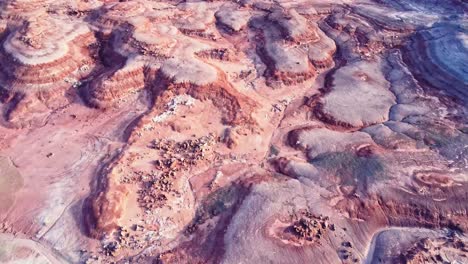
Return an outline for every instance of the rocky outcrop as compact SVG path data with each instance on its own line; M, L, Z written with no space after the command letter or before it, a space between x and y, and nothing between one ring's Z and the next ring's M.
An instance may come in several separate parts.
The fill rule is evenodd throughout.
M12 121L19 120L27 120L29 111L34 112L34 105L43 104L45 108L53 109L62 106L67 103L65 93L71 89L76 89L80 85L80 81L91 73L96 63L95 59L96 53L95 47L96 41L93 34L85 24L71 21L60 21L56 19L45 17L37 17L25 22L21 26L9 28L2 44L1 55L1 85L7 89L10 94L18 94L17 97L28 98L31 103L21 103L22 100L12 101L7 114L7 119Z
M268 16L268 20L272 21L278 25L283 38L289 41L299 44L307 43L312 42L317 42L319 38L317 30L310 26L310 22L303 16L298 13L294 8L288 11L290 12L285 12L282 10L275 10Z
M98 171L99 175L94 189L84 202L83 209L86 213L83 214L83 218L85 230L89 236L99 239L106 233L117 229L119 226L118 220L122 216L129 191L125 186L119 184L116 178L111 176L117 173L111 168L122 162L122 153L117 153L113 158Z
M35 0L31 1L23 0L9 0L7 1L3 1L1 5L2 6L2 10L0 14L3 17L7 19L20 22L24 19L30 19L35 17L39 15L42 15L46 13L46 9L44 8L49 6L55 1L47 0Z
M468 93L466 88L468 85L468 78L465 70L467 65L468 55L466 44L464 42L467 37L466 31L462 26L448 23L440 23L428 30L420 31L413 36L405 50L405 54L404 58L414 71L416 78L426 83L445 94L454 97L462 103L468 103Z
M135 94L145 87L145 81L144 66L141 62L128 60L126 65L114 72L110 71L102 74L94 79L82 93L90 105L95 107L104 108L113 104L118 104L119 100L123 100L131 94Z
M132 18L142 15L148 10L143 1L129 1L127 2L111 2L104 5L99 9L95 11L92 17L92 24L97 29L105 34L110 34L112 30L122 25L127 21Z
M420 263L460 262L466 261L466 245L467 241L466 236L449 230L434 230L421 228L416 229L408 228L390 228L377 233L374 237L371 249L367 257L368 261L378 261L382 263L389 263L402 262L415 264ZM394 245L393 247L388 247L388 243Z
M213 67L194 58L189 60L181 60L171 59L166 61L162 66L160 72L160 79L158 80L165 89L162 93L161 101L167 97L166 92L172 95L187 94L199 100L211 100L219 109L223 114L223 122L233 125L250 124L254 122L252 118L249 114L255 109L255 102L239 92L227 81L225 76Z
M361 62L354 64L346 65L335 72L333 76L333 82L330 88L330 92L323 97L320 102L319 111L323 119L335 124L354 127L360 127L383 122L388 119L389 111L393 104L395 104L395 98L389 89L389 83L386 81L379 68L383 67L379 60L375 62Z
M198 37L204 39L215 40L219 38L217 31L213 30L215 21L214 10L209 7L205 2L194 2L190 3L185 3L178 6L182 11L186 11L184 17L175 21L176 27L185 35L193 37Z
M234 32L238 32L244 29L247 25L250 19L251 15L249 10L236 9L235 7L231 8L225 8L221 9L215 13L216 19L218 24L219 23L230 30Z
M265 75L271 84L278 83L288 85L293 85L302 83L316 76L317 69L325 69L332 65L332 57L336 49L333 41L330 39L320 30L315 22L309 21L298 13L293 8L288 11L283 11L275 10L269 15L263 19L258 19L252 22L252 25L262 31L257 36L259 44L257 49L260 56L266 65L267 69Z

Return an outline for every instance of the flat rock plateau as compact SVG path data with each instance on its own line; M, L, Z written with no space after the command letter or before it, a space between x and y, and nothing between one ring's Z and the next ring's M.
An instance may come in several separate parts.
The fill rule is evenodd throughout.
M258 263L468 263L468 3L463 0L208 0L204 1L114 0L0 0L0 263Z

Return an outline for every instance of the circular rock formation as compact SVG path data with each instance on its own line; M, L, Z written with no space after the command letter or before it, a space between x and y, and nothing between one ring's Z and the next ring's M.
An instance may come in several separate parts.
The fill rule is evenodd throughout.
M321 102L323 106L321 109L324 118L330 122L347 126L360 127L386 121L391 107L395 102L395 98L389 89L389 85L379 69L382 65L377 61L369 64L363 63L355 63L341 68L334 73L332 86L330 92L324 96Z
M110 34L114 28L125 23L129 18L136 17L144 13L147 9L143 2L139 1L128 1L124 2L110 3L106 4L99 10L94 14L96 18L93 20L93 24L101 31L105 34Z
M428 30L424 30L417 33L411 38L411 42L406 49L406 60L411 66L417 77L425 82L449 95L454 97L463 102L468 104L468 91L466 88L468 85L468 36L466 26L447 23L440 23Z
M90 73L95 63L93 46L97 43L93 34L85 24L69 21L57 20L50 17L40 17L25 22L22 26L10 28L9 33L2 44L0 56L0 84L11 94L20 97L32 98L36 97L48 108L55 108L66 103L65 93L70 87L79 87L79 81ZM19 102L12 102L8 114L8 118L13 120L15 115L27 110L28 106L23 105Z
M24 19L29 19L38 15L46 13L46 9L43 7L47 7L56 1L50 0L6 0L8 1L3 1L0 5L2 7L2 11L0 11L0 15L6 19L20 21Z

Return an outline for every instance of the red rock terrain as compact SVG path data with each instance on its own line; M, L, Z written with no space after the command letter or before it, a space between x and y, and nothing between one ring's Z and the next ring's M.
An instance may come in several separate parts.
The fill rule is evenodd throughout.
M223 1L35 1L13 0L0 2L0 263L467 263L468 183L468 83L467 4L462 1L263 1L259 0Z

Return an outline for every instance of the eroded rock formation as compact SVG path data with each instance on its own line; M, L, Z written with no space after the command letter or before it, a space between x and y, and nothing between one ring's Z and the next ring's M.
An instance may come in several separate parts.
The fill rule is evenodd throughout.
M466 3L459 1L222 1L74 1L9 1L0 2L0 195L0 244L7 246L0 254L0 262L105 263L394 263L466 262L468 156Z

